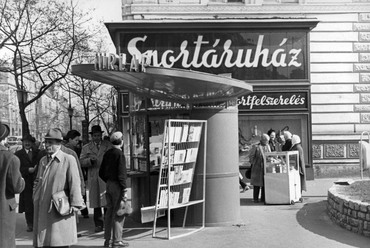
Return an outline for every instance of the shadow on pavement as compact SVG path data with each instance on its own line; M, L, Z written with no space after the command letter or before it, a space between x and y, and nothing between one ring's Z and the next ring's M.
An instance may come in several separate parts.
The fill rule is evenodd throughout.
M252 199L250 198L240 198L240 204L241 206L256 205L260 204L263 205L262 201L261 203L254 203Z
M335 241L348 245L356 247L364 248L368 248L370 240L366 237L352 232L345 229L333 223L327 214L326 209L327 200L324 200L316 202L310 203L306 203L297 213L296 217L297 221L303 228L316 234Z

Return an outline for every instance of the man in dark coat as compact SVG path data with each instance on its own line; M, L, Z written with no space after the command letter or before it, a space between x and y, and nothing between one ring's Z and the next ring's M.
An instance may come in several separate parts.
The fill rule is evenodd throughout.
M21 164L20 169L22 176L26 182L24 191L20 194L19 203L19 210L18 208L19 213L25 213L26 222L27 226L27 232L33 232L33 202L32 198L34 181L36 174L35 170L39 161L39 149L35 148L34 147L35 138L28 134L23 137L22 140L23 148L14 154L19 158Z
M65 137L66 144L65 142L64 146L74 151L77 155L77 161L82 171L83 175L83 180L81 179L82 182L85 182L84 187L82 190L83 198L86 205L87 198L86 200L86 189L87 173L87 169L85 168L81 168L79 157L81 150L78 146L79 146L80 139L81 133L76 130L70 130ZM89 218L88 208L84 208L81 212L84 218Z
M250 154L251 172L251 185L253 185L253 201L256 203L260 201L258 199L259 195L260 190L261 192L261 202L265 202L264 178L264 161L263 154L267 152L271 152L270 147L268 144L270 137L266 134L262 134L261 138L260 143L252 147Z
M21 175L20 170L20 162L18 158L13 154L5 147L4 140L9 134L9 128L7 125L0 123L0 190L1 194L0 205L0 247L12 248L16 248L15 241L16 215L16 211L17 203L15 198L15 194L21 193L24 188L25 184L24 180Z

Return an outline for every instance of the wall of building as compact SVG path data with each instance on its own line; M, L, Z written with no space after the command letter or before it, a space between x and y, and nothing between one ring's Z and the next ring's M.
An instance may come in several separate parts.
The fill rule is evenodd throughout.
M25 111L29 123L30 133L39 140L42 140L47 131L51 127L59 127L66 131L69 129L69 118L66 110L68 106L68 104L64 97L59 97L65 100L60 100L48 92L38 100L28 106ZM10 136L22 136L22 124L19 112L19 108L17 94L17 89L13 77L10 73L0 72L0 120L10 126ZM34 97L36 92L35 85L30 82L26 82L26 89L28 93L28 99Z
M123 19L160 19L230 18L271 18L275 17L286 18L317 18L320 22L317 27L312 30L310 37L310 48L312 119L312 151L316 177L355 175L360 175L358 160L358 142L361 138L361 132L370 130L370 1L360 0L254 0L237 1L225 0L219 1L205 0L122 0L122 13Z

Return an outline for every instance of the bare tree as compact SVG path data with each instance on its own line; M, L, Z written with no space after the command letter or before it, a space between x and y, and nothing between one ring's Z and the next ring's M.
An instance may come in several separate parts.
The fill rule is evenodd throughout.
M115 130L115 123L113 123L113 111L112 106L116 104L115 101L117 92L113 87L106 85L71 74L64 78L65 83L60 83L60 87L68 94L71 93L77 101L78 105L74 107L77 112L82 112L82 115L89 125L97 119L104 125L109 134ZM97 23L90 25L94 31L93 38L88 41L84 46L79 48L75 53L75 58L73 63L77 64L90 63L94 63L95 55L98 52L104 52L108 51L108 44L106 38L108 34L105 35L104 31L105 27L101 21Z
M9 42L8 41L14 33L16 33L21 23L20 21L24 15L26 9L30 0L26 0L23 5L22 3L16 4L11 4L7 0L3 1L0 1L0 23L3 25L0 25L0 49L4 47L5 43ZM18 13L19 18L17 22L13 22L12 25L13 25L13 29L8 30L4 28L3 23L6 23L14 13Z
M72 75L65 77L66 83L60 85L62 89L73 95L78 105L74 107L77 112L82 112L82 115L85 121L86 120L88 124L91 124L94 120L99 119L108 131L110 133L115 130L115 124L113 120L114 113L113 112L112 106L115 106L115 101L117 93L113 87Z
M77 9L73 2L60 1L56 0L20 0L16 1L10 1L2 6L7 9L3 13L13 13L3 15L0 31L3 43L2 49L5 49L11 54L4 60L8 67L5 71L10 72L14 77L15 82L18 94L19 112L22 122L22 129L23 135L29 133L29 126L25 111L27 107L38 99L47 91L52 91L55 83L59 82L67 76L76 50L84 46L91 35L84 27L84 24L89 21L86 15ZM31 90L34 94L29 99L25 99L24 93Z

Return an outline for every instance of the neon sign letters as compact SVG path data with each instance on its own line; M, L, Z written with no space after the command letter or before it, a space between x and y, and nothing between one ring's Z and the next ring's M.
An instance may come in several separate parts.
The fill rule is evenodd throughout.
M177 50L181 51L176 54L175 49L169 49L165 51L160 56L158 50L152 49L147 50L143 53L137 48L146 42L148 36L144 35L143 37L137 37L130 40L127 47L129 54L136 57L139 61L146 60L146 63L156 66L162 66L168 68L173 67L175 63L180 62L183 68L217 68L223 65L227 68L235 67L240 68L247 67L245 68L258 67L260 59L262 67L267 67L271 65L275 67L284 67L289 66L300 67L302 64L297 60L302 50L293 48L287 51L283 46L287 43L287 38L283 39L276 50L272 51L268 48L263 48L264 35L259 34L256 49L239 49L235 52L232 48L232 40L228 39L222 44L219 38L212 41L204 39L203 35L198 35L197 40L193 42L194 49L189 50L189 41L185 39ZM216 47L222 47L222 52L216 49ZM204 45L212 48L203 49Z

